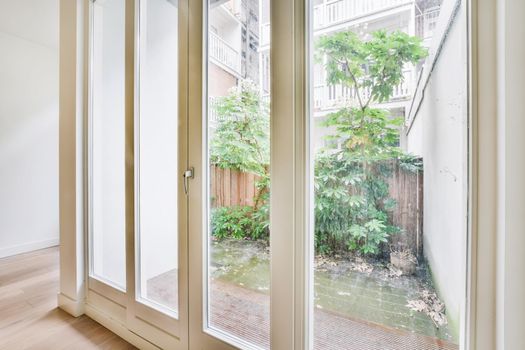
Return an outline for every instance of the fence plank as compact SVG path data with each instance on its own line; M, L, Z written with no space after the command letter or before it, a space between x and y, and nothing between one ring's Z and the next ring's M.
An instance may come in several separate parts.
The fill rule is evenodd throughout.
M255 175L250 173L246 175L246 205L248 205L252 206L256 203L254 203L255 191L254 179Z

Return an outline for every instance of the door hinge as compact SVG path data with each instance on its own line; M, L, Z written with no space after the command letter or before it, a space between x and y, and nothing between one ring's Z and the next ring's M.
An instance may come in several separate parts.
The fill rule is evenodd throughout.
M190 168L186 170L183 174L183 177L184 191L187 196L188 193L188 179L193 179L194 177L194 167L190 167Z

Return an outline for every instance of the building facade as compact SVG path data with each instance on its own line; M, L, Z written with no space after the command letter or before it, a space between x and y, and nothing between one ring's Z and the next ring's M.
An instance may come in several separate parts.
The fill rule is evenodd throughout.
M263 97L269 98L270 90L270 0L212 0L210 4L208 45L209 69L208 91L210 99L210 122L212 127L216 119L213 104L216 97L223 96L241 80L248 79L258 85ZM341 31L352 30L365 39L377 30L400 31L420 37L425 47L429 47L439 14L441 0L314 0L312 14L314 39L320 36ZM313 70L313 87L312 105L315 126L313 144L315 150L325 146L324 136L330 133L330 129L319 127L325 116L355 102L357 97L354 90L340 85L330 85L326 83L326 74L322 64L315 64ZM404 67L404 81L395 87L392 99L375 107L388 109L394 117L405 116L409 107L421 68L421 64L416 66L408 65ZM403 131L399 141L404 148L406 142ZM370 92L364 91L365 96Z
M397 30L422 37L424 46L429 47L434 29L438 19L441 0L315 0L313 6L313 39L336 32L352 30L365 39L373 32L378 30L397 31ZM315 64L313 70L313 97L314 137L313 141L314 149L318 149L324 146L324 136L330 133L330 129L319 127L325 116L343 107L356 103L356 95L354 90L340 85L327 85L325 70L322 64ZM384 108L390 110L393 116L405 116L411 100L421 66L407 65L404 69L404 81L396 87L390 100L375 107ZM263 95L269 94L270 79L269 60L270 36L269 0L264 0L260 9L261 27L260 31L261 35L260 59L261 63L261 90ZM401 132L401 146L406 143ZM364 91L365 95L370 92Z

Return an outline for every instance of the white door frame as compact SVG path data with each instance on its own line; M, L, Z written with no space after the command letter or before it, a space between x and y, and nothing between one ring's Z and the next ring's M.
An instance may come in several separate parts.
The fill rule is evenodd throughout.
M75 59L76 75L82 83L75 82L76 103L82 106L82 110L77 110L76 130L76 151L82 150L81 154L76 152L77 171L75 192L77 208L83 208L75 211L78 232L82 232L82 239L76 242L78 247L82 241L82 251L77 250L73 256L68 255L69 261L61 260L61 267L66 270L71 260L75 260L83 280L76 301L62 292L59 296L59 305L76 316L85 313L106 326L132 343L142 348L157 348L184 349L188 348L187 267L187 223L185 219L179 220L179 308L177 318L167 315L136 300L136 264L135 175L135 132L138 113L138 94L139 12L140 0L125 0L125 155L126 267L126 291L121 290L104 281L90 276L89 241L89 152L90 146L88 134L90 106L92 40L91 37L94 0L79 0L75 2L68 1L61 3L61 24L68 24L69 28L61 32L64 36L68 35L68 44L73 46L76 51ZM187 0L179 0L179 49L181 77L187 79L186 69L187 59ZM179 138L181 145L178 157L180 165L178 172L182 173L186 166L186 106L183 102L179 107L179 118L183 121L179 127ZM188 200L183 191L179 190L178 206L180 210L179 218L185 218ZM187 98L187 89L179 89L179 100L185 102ZM64 249L67 245L63 244L61 257L65 257ZM182 189L182 176L179 180L179 188ZM76 37L70 37L72 33L76 33ZM61 164L68 163L62 160Z

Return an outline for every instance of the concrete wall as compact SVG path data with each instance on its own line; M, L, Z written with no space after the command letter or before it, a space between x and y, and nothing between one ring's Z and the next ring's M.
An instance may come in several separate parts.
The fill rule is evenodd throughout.
M54 0L24 0L14 1L0 0L0 258L28 251L58 244L59 227L58 200L58 2Z
M424 224L423 235L425 256L429 263L436 287L447 308L447 313L451 328L457 332L462 321L465 291L466 232L467 224L467 173L468 159L467 136L467 41L465 8L463 4L447 37L434 69L430 74L425 91L421 94L421 86L416 95L416 101L422 101L416 114L410 116L414 118L407 136L407 150L424 158ZM434 39L434 48L437 48L440 37ZM441 26L446 26L446 19L440 18ZM427 61L427 77L429 72L429 62Z

